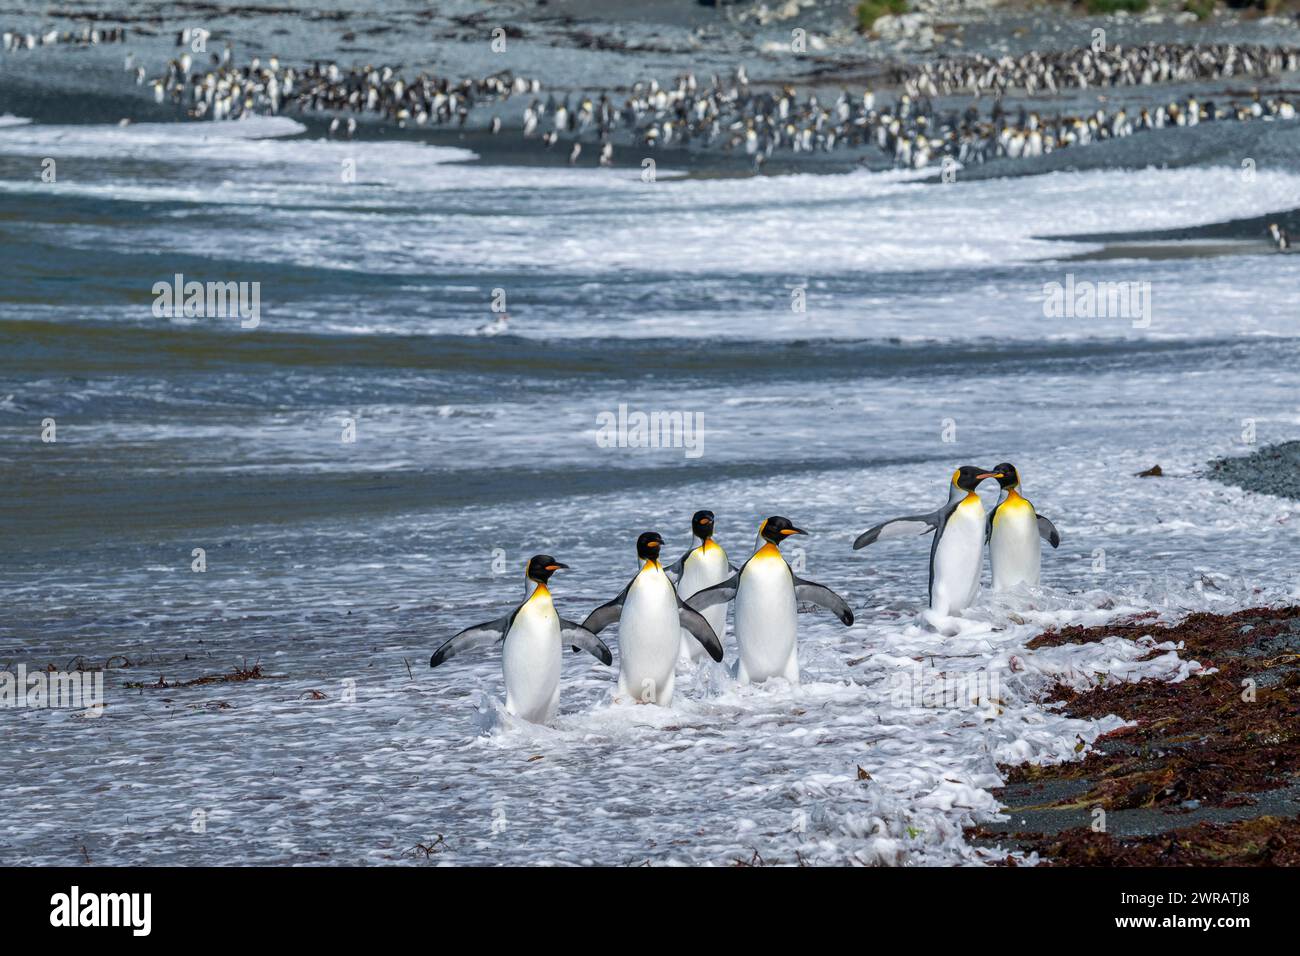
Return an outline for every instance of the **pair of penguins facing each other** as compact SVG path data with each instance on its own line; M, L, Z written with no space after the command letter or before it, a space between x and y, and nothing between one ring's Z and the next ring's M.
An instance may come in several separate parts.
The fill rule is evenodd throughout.
M950 480L948 501L934 512L891 519L867 530L853 542L855 551L882 539L934 531L930 559L929 607L940 615L952 615L972 605L980 590L984 547L987 542L992 558L993 590L1007 590L1023 583L1035 586L1039 584L1041 559L1039 537L1049 542L1054 549L1060 545L1060 534L1050 520L1037 512L1031 503L1020 494L1020 475L1013 464L1005 462L988 471L969 464L956 469ZM975 489L988 478L998 479L1001 490L999 502L987 513Z
M560 664L566 643L611 664L613 655L596 634L615 621L620 621L619 694L667 706L671 701L678 657L697 661L704 653L721 662L727 602L734 600L737 642L740 653L736 677L744 684L779 676L798 683L796 601L813 603L833 611L847 627L854 615L843 599L824 587L797 577L778 548L790 535L807 534L782 516L769 517L758 529L762 544L742 567L736 568L712 537L714 513L700 510L691 521L697 545L666 569L658 562L663 540L656 532L642 533L636 547L641 569L617 597L593 611L581 625L558 617L547 585L553 572L568 567L548 555L533 556L527 568L525 601L505 617L466 629L442 645L430 659L433 668L462 651L502 642L507 712L533 722L548 722L558 708ZM990 472L967 464L952 474L948 503L932 513L893 518L866 531L853 542L856 550L883 538L935 532L930 559L930 607L949 615L970 605L979 592L985 542L993 553L994 590L1039 583L1040 536L1056 547L1060 539L1055 527L1019 494L1020 478L1015 466L1005 462ZM987 478L997 478L1003 495L988 514L974 489Z
M558 708L560 672L563 646L585 651L610 665L613 655L597 634L613 622L619 622L620 661L617 696L668 706L672 701L678 659L697 660L706 653L715 661L722 661L727 602L735 600L735 623L739 657L736 679L745 684L780 677L798 683L796 606L800 600L832 610L846 627L853 623L853 612L843 599L827 588L796 576L778 546L791 536L808 534L782 516L770 516L760 525L756 552L739 569L730 563L723 548L713 540L714 513L706 510L695 513L691 526L698 544L666 569L659 561L663 540L657 532L645 532L637 539L638 572L617 597L592 611L581 625L557 616L547 584L553 572L568 567L548 555L533 556L527 568L525 601L505 617L466 629L439 647L429 662L433 668L462 651L502 642L507 712L537 724L549 721Z

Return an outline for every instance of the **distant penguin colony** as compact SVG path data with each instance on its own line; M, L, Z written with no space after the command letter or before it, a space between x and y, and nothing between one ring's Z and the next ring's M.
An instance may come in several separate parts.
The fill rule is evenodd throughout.
M994 60L980 56L947 58L886 76L902 90L893 103L880 102L870 88L857 95L845 88L831 101L811 93L802 99L790 83L752 90L743 65L727 78L714 74L704 83L688 71L664 87L655 79L635 82L627 93L541 95L541 82L505 71L475 80L454 80L422 72L409 80L389 66L344 67L319 61L306 68L283 67L276 56L234 67L230 45L204 69L184 54L170 61L164 74L151 81L156 100L180 105L192 119L226 120L286 111L346 113L349 139L360 113L400 126L479 128L499 136L504 129L499 111L471 126L475 109L521 96L530 97L515 133L549 151L562 142L570 166L584 156L584 142L596 142L597 165L611 167L616 133L638 150L715 148L746 156L756 172L777 153L827 153L845 149L879 149L896 168L921 169L950 160L967 166L997 159L1028 158L1145 131L1217 121L1287 120L1296 118L1296 105L1282 93L1266 100L1255 89L1249 102L1201 103L1195 97L1145 105L1047 114L1022 106L1013 112L1003 109L1002 95L1022 88L1030 96L1070 88L1152 87L1158 84L1229 78L1263 78L1300 67L1300 50L1282 46L1154 44L1095 52L1088 48ZM936 109L931 98L965 93L994 100L988 114L977 107ZM344 135L337 116L330 126L330 137ZM135 69L137 84L145 82L143 67Z
M541 82L504 71L476 80L454 80L422 72L409 81L389 66L350 68L318 61L304 68L282 65L278 57L254 58L244 67L233 66L233 49L228 43L220 54L211 52L206 70L193 62L188 52L170 60L163 74L151 81L158 101L181 105L190 119L233 120L258 115L277 115L285 111L371 114L400 126L465 126L474 107L540 91ZM493 134L500 130L499 116L485 124ZM355 117L348 116L349 129L355 129ZM137 83L144 83L144 73L137 73ZM338 134L338 126L331 127L331 136Z
M854 613L842 596L795 573L779 548L791 537L808 534L782 515L770 516L760 524L752 555L737 568L714 538L715 513L701 509L690 520L694 546L667 567L662 560L663 538L655 531L642 532L635 543L638 571L616 597L592 611L581 624L558 617L547 583L554 572L568 567L549 555L536 555L526 566L524 602L499 619L467 628L440 646L429 661L434 668L461 652L502 643L507 712L530 722L547 723L557 711L563 647L585 651L609 666L613 655L598 635L612 624L618 623L619 670L614 698L616 702L672 705L678 667L723 661L727 603L733 605L737 657L732 672L740 685L760 684L776 677L798 685L798 604L812 604L831 611L846 628L854 623ZM964 464L950 477L948 502L936 511L885 521L857 537L854 550L884 539L931 532L929 605L936 613L953 615L970 606L978 596L985 545L992 553L994 591L1039 583L1040 537L1056 548L1061 539L1054 525L1020 494L1020 475L1014 465L1005 462L990 470ZM990 477L999 481L1002 497L987 515L975 489Z
M1099 51L1087 46L1055 52L1032 51L1015 58L1005 56L995 60L982 54L940 58L935 62L894 70L890 78L913 95L949 95L965 92L977 97L983 94L1003 95L1019 89L1029 96L1042 91L1054 93L1063 88L1088 89L1092 87L1144 86L1167 83L1185 83L1232 78L1263 77L1300 69L1300 51L1292 47L1226 43L1204 44L1151 43L1137 46L1116 45Z
M68 31L50 30L40 33L13 31L5 30L0 36L3 52L16 52L35 49L39 46L67 45L72 46L91 46L125 42L127 38L127 29L123 27L101 29L96 27L87 26L78 31Z

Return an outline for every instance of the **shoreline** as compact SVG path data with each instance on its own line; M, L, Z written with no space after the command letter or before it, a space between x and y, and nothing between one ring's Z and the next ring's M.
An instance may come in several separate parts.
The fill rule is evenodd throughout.
M981 865L993 862L1298 862L1300 599L1289 562L1296 506L1203 481L1300 474L1300 454L1271 461L1236 431L1238 415L1258 416L1262 436L1291 420L1299 339L1287 303L1300 259L1264 260L1266 208L1300 236L1300 120L1263 112L1300 74L1262 85L1260 114L1113 134L1106 119L1142 100L1251 99L1253 80L1109 88L978 99L978 116L1032 133L1061 110L1098 132L1047 153L989 155L947 184L939 159L912 173L873 138L777 151L757 169L745 134L767 135L788 58L737 52L800 21L776 21L715 42L713 28L758 7L708 11L689 0L620 1L580 50L578 0L322 11L305 18L305 0L280 0L295 12L209 13L231 31L186 66L166 20L142 43L0 55L0 109L37 120L0 131L9 254L0 421L11 441L10 658L120 672L106 726L133 764L91 759L102 742L39 713L15 725L14 747L46 756L32 787L8 801L10 853L23 862L76 862L75 848L39 836L67 830L100 863L389 863L416 839L447 864L719 863L737 859L838 864ZM411 666L516 591L518 568L541 551L574 568L556 597L576 614L623 587L634 534L655 526L674 552L690 538L683 514L716 508L719 540L742 556L765 514L788 514L811 532L791 564L853 602L853 629L804 613L795 624L800 686L748 689L721 671L694 671L673 711L613 709L614 674L566 652L562 710L547 730L496 720L501 664L492 653L434 673ZM1027 493L1064 531L1050 549L1027 522L1038 588L990 589L952 619L928 614L926 539L854 552L857 529L934 504L959 461L1023 464ZM871 113L960 117L970 98L844 90L833 77L879 75L869 39L799 64L793 111L814 135ZM1079 308L1057 316L1040 300L1074 273L1096 293L1158 289L1161 312ZM259 328L243 327L232 300L151 309L152 288L185 280L257 290ZM604 416L631 408L700 425L653 448L601 440ZM642 88L626 122L583 102L651 75L672 84L689 67L710 99ZM981 686L981 708L910 706L893 692L907 679ZM1008 46L1080 49L1079 23L1054 8ZM490 18L527 8L502 78L482 49ZM207 840L185 826L199 779L205 801L231 811ZM506 794L519 830L493 843L496 795ZM675 125L696 109L718 109L717 135ZM375 69L313 68L308 46ZM656 194L636 180L651 156L660 181L686 183ZM436 77L394 79L389 63L429 63ZM968 52L976 35L1017 22L1009 13L960 32ZM1205 475L1207 452L1247 455ZM1253 187L1236 174L1244 154L1261 170ZM570 809L626 794L581 821ZM541 101L547 109L528 138L521 120ZM645 24L673 14L676 33Z
M1210 462L1205 476L1220 482L1238 487L1250 492L1275 496L1300 501L1300 440L1291 440L1264 446L1244 456L1223 458Z
M1099 737L1081 761L1056 764L1002 766L1007 784L994 791L1010 819L967 829L973 845L1039 854L1048 865L1300 865L1300 743L1300 606L1246 609L1226 614L1192 613L1169 625L1135 620L1096 627L1069 627L1040 634L1027 647L1088 644L1112 637L1151 642L1151 655L1167 642L1178 642L1180 656L1214 667L1179 683L1145 680L1138 683L1100 684L1078 692L1058 683L1048 698L1070 717L1097 719L1115 713L1130 725Z
M220 59L227 69L275 61L301 70L315 63L386 65L408 82L425 73L449 80L507 75L541 82L530 91L472 100L462 120L379 117L368 110L300 109L287 102L281 113L332 139L331 124L356 122L355 139L415 139L440 145L469 145L483 165L596 166L603 142L613 148L612 165L638 169L646 156L694 175L821 173L914 168L936 183L951 157L957 178L977 180L1064 171L1231 162L1244 151L1263 168L1300 169L1300 132L1289 123L1204 122L1196 128L1137 127L1139 110L1198 99L1222 110L1256 96L1300 103L1300 72L1258 75L1242 68L1216 79L1112 85L1068 82L1064 63L1060 90L1013 85L974 96L964 89L932 89L900 75L980 56L995 59L1033 51L1086 53L1099 24L1109 56L1143 44L1253 44L1300 50L1300 22L1251 20L1226 15L1195 25L1153 15L1088 17L1055 5L936 5L917 15L942 19L952 40L914 51L905 41L858 34L847 7L816 3L768 16L761 5L731 4L710 8L685 0L614 4L596 20L576 1L492 6L459 0L438 11L388 10L381 1L373 10L312 12L291 7L214 15L203 46L183 72L196 78ZM191 100L150 90L188 49L173 28L195 26L187 20L138 19L105 3L96 22L132 25L125 42L101 46L56 46L0 55L0 110L40 122L185 122ZM724 88L773 97L792 89L791 124L758 122L756 145L750 105L724 111L721 127L680 144L683 121L671 108L642 109L637 124L561 129L549 149L540 141L552 122L554 98L609 96L617 112L630 95L644 98L653 80L667 92L687 72L698 78L702 93L716 75ZM865 89L877 99L878 125L839 121L824 143L820 118L810 146L792 142L819 110L844 117L838 98L856 102ZM1025 111L1049 121L1061 145L1036 152L996 140L1000 123L1034 136ZM1134 132L1073 139L1081 118L1090 122L1099 109L1110 122L1132 123ZM802 53L771 48L796 28L815 41ZM523 133L528 100L548 105L531 139ZM914 105L931 110L928 127L908 118L908 89ZM903 119L903 130L884 133L893 112ZM74 27L85 19L54 17L48 21ZM747 79L733 84L733 71L748 71ZM498 120L499 135L485 133Z

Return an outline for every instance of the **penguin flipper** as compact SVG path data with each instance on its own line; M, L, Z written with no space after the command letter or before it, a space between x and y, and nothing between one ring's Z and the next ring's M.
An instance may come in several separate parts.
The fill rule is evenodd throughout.
M721 643L712 627L704 617L679 599L678 602L679 620L681 627L689 632L704 648L715 662L721 662L723 658L723 649Z
M430 667L436 667L453 657L465 651L485 648L503 640L509 628L513 614L500 619L473 626L462 631L442 644L430 658Z
M561 636L563 641L573 647L574 651L586 651L606 665L612 664L612 655L608 646L592 632L583 626L571 621L560 619Z
M910 535L919 535L938 528L940 521L940 512L900 517L883 522L865 531L854 540L853 549L858 550L879 540Z
M583 622L581 626L594 635L618 620L621 615L623 605L630 586L630 582L614 599L592 611Z
M846 627L854 623L854 615L850 607L839 595L822 585L796 577L794 579L794 587L796 598L801 601L822 607L833 612Z
M701 590L692 595L685 603L688 608L694 611L701 611L710 607L728 602L734 599L738 586L739 574L734 574L728 580Z
M1061 539L1058 531L1054 525L1049 519L1039 513L1037 516L1037 522L1039 534L1043 539L1047 540L1054 549L1058 547Z
M689 551L682 555L674 562L664 568L664 572L677 584L684 570L684 565L687 558L691 552Z
M581 626L590 632L596 634L620 618L623 604L623 598L621 594L619 597L593 610L584 621Z

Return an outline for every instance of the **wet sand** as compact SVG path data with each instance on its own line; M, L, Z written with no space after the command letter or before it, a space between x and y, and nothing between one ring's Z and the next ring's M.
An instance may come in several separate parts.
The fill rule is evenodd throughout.
M1197 241L1154 243L1119 243L1109 244L1102 248L1066 257L1065 261L1094 261L1143 259L1148 260L1164 260L1205 258L1227 256L1254 256L1279 254L1267 241L1238 240L1234 241Z

